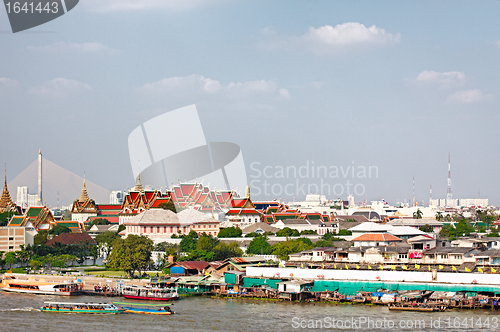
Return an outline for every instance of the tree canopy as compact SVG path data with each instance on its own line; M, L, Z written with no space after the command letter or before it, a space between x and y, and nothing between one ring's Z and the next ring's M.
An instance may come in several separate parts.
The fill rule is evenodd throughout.
M224 228L220 230L217 236L219 238L227 238L238 237L242 237L242 231L240 228L232 226L233 227Z
M253 238L253 239L248 246L246 252L248 253L246 254L266 255L271 254L272 250L271 246L268 242L268 240L267 236L263 235L258 235Z
M57 225L48 231L48 234L54 236L56 236L63 233L69 233L73 232L66 226L62 225Z
M279 230L276 234L276 236L280 237L284 237L299 236L300 234L297 229L292 229L288 227L284 227L283 229Z
M424 224L426 225L420 227L419 230L423 231L424 232L429 233L433 232L433 227L427 224Z
M145 236L139 236L131 234L125 239L117 238L112 245L113 248L108 258L108 265L113 268L122 269L126 272L129 278L137 271L141 272L144 269L151 263L151 253L153 249L153 241Z

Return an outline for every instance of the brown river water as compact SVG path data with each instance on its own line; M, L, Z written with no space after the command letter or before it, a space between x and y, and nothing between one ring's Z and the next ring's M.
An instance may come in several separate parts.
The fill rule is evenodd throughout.
M293 331L297 330L334 331L340 330L351 331L361 330L372 331L380 330L409 331L479 331L500 331L500 316L496 311L486 310L471 311L467 310L460 310L437 313L407 312L390 312L387 307L360 305L340 305L304 303L276 302L256 300L220 299L205 297L186 297L174 302L173 310L178 314L167 316L157 316L133 314L105 315L96 315L53 313L45 313L38 311L45 301L90 302L129 301L119 297L113 298L80 296L72 297L63 297L36 295L28 295L0 292L0 331L49 331L53 332L94 331L236 331Z

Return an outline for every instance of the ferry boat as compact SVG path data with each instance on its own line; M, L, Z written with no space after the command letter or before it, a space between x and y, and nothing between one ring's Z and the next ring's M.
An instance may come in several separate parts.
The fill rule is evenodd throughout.
M41 307L41 312L68 313L91 314L117 314L121 313L126 310L111 303L78 303L56 302L44 302L45 306Z
M129 299L144 300L166 301L175 300L179 299L179 295L176 291L165 288L146 287L136 286L125 286L122 290L122 296Z
M113 304L122 306L126 313L142 314L157 315L170 315L175 313L168 307L174 304L149 304L135 303L117 302L113 302Z
M28 280L8 279L4 279L0 285L0 290L8 292L27 293L33 294L52 295L57 295L66 296L77 295L81 293L81 284L77 282L48 282L43 279L36 281Z

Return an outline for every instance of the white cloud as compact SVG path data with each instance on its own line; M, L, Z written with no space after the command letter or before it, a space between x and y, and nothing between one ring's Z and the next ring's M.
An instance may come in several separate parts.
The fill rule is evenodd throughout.
M334 27L327 25L318 28L310 27L308 33L307 33L301 37L305 42L309 42L320 45L338 46L356 44L383 44L400 43L400 33L393 34L385 31L385 30L374 25L368 28L363 24L356 22L349 22L347 23L339 24Z
M111 48L98 42L74 43L76 42L57 42L52 44L43 46L28 46L27 49L29 50L49 52L61 53L70 51L84 53L95 53L116 54L120 51Z
M19 86L19 82L15 80L10 79L5 77L0 77L0 87L8 87L10 88Z
M284 98L288 100L290 99L290 94L288 90L284 88L280 88L282 89L279 89L279 94Z
M50 81L45 82L39 86L33 88L29 90L30 93L44 97L53 98L64 98L73 97L80 94L90 91L91 87L87 84L74 80L62 78L57 78Z
M335 26L325 25L318 28L310 27L306 33L300 36L285 37L281 37L277 35L273 28L264 28L263 35L268 38L260 43L262 46L272 49L302 49L311 50L317 53L328 53L333 52L350 47L374 45L384 45L400 43L401 33L389 33L384 29L373 25L369 27L357 22L346 22L348 23L339 24Z
M467 90L464 90L458 91L447 98L448 102L463 103L467 104L476 102L493 100L495 96L491 95L484 95L481 90L477 89L471 89Z
M239 96L246 96L256 94L265 94L269 95L278 93L282 97L286 99L290 99L290 93L285 88L279 88L276 82L263 80L243 82L232 82L226 85L221 84L219 81L193 74L188 76L180 77L172 77L163 79L159 81L143 85L140 90L147 93L162 94L176 92L181 92L191 94L202 94L206 96L212 95Z
M459 87L464 85L466 80L465 74L462 72L452 71L454 72L444 72L442 73L434 71L429 71L425 70L419 74L415 80L417 83L426 84L430 84L437 85L442 88L446 88Z
M161 9L171 11L183 11L190 10L208 5L212 5L228 1L226 0L215 0L211 1L197 0L87 0L83 2L84 6L90 10L99 12L122 11L154 10Z

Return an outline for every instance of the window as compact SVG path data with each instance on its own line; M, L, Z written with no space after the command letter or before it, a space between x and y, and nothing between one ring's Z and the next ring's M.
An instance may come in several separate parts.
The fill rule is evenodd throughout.
M405 259L408 258L408 254L399 254L399 258L401 259Z
M446 254L441 254L440 257L442 259L447 259L448 258Z
M9 246L9 250L13 250L15 248L13 246Z
M14 238L13 237L9 237L9 241L14 241Z

